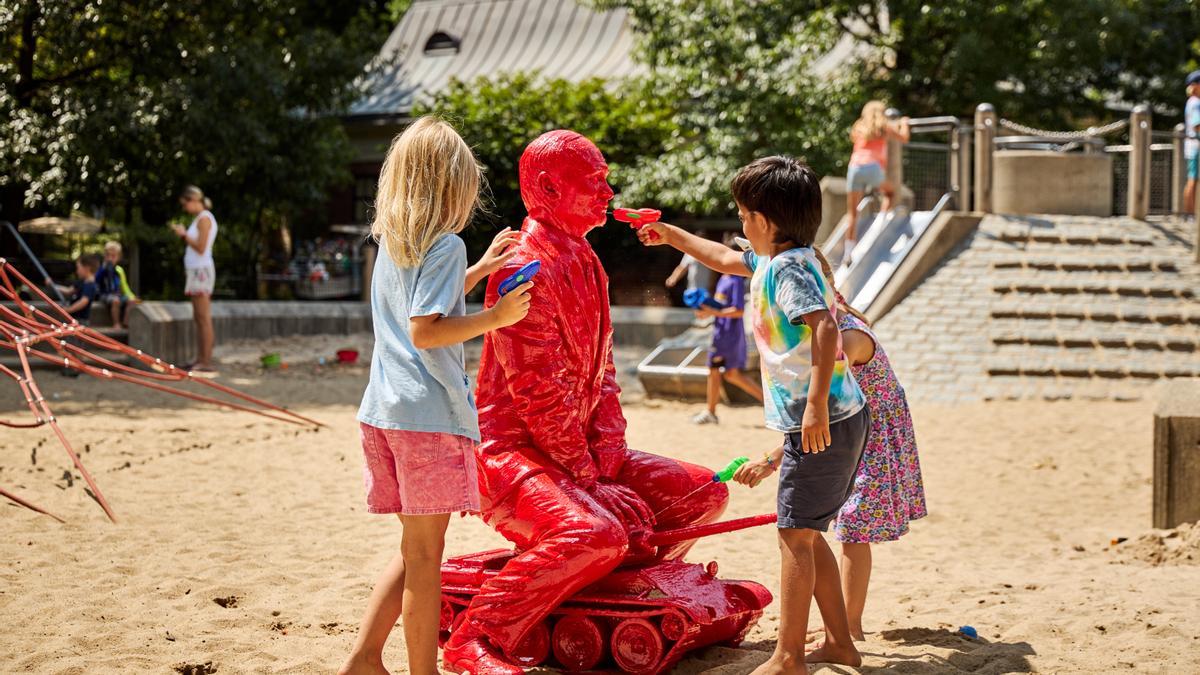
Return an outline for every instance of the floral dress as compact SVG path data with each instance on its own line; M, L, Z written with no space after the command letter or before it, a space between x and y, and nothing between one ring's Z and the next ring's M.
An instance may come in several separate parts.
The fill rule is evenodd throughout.
M896 540L908 531L908 522L926 516L926 504L912 421L905 393L890 365L887 355L870 329L859 319L848 313L839 316L839 330L859 330L870 336L875 345L874 356L867 364L852 366L853 373L865 395L871 414L871 426L869 436L855 480L854 490L839 512L835 527L836 540L846 543L877 543Z

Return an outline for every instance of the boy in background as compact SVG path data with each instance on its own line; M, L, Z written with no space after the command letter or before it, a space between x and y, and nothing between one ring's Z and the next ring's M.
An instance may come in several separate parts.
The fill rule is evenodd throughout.
M45 280L46 286L56 286L59 291L70 298L70 303L63 309L79 324L86 327L89 323L92 306L99 294L96 282L96 274L99 269L101 260L97 254L85 254L76 259L76 280L72 286L56 285L49 276ZM64 376L75 377L79 376L79 371L69 368L64 368L61 372ZM67 338L67 342L71 342L73 338Z
M107 303L114 329L123 330L128 324L128 314L130 302L137 299L128 284L124 269L119 263L122 257L122 247L117 241L108 241L104 246L104 258L96 277L96 282L101 300Z
M715 412L721 395L723 379L745 391L761 403L763 399L762 389L756 382L743 374L747 359L747 349L743 319L745 303L745 278L738 275L724 274L718 279L713 299L725 308L717 310L702 304L696 311L698 318L713 318L713 332L707 359L709 369L706 396L707 409L691 418L694 424L716 424L720 422ZM734 246L734 232L727 232L722 240L726 246Z
M763 461L780 473L777 506L781 559L781 616L777 645L770 659L755 670L753 675L779 675L806 672L805 661L860 666L862 659L851 638L836 559L822 535L851 493L871 423L863 394L840 347L836 295L824 276L813 245L822 214L819 178L808 166L790 157L774 156L756 160L739 171L730 185L744 232L754 249L742 255L722 245L699 238L665 222L645 225L637 233L644 245L670 244L723 274L750 276L750 316L762 367L767 427L783 433L783 445L764 455ZM810 605L814 595L825 623L825 643L810 653L805 652ZM745 483L749 464L742 466L734 479Z

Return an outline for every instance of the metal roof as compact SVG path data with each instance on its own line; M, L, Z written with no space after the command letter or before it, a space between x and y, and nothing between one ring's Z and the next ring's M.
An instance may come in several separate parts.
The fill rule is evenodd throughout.
M620 79L639 71L632 57L633 39L630 21L624 9L600 12L581 6L573 0L416 0L390 35L378 57L389 65L367 82L367 94L350 107L351 116L395 116L407 114L415 104L446 88L451 78L467 81L500 73L539 70L544 77L579 81L592 77ZM456 48L446 46L446 35L459 43ZM443 34L437 42L429 40L439 33Z

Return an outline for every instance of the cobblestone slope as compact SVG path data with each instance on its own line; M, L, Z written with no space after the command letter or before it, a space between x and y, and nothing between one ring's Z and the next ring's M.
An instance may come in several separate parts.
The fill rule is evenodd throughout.
M875 326L911 399L940 402L988 399L1136 399L1147 395L1163 378L1200 377L1200 267L1193 260L1194 225L1175 220L1142 222L1126 218L1094 218L1071 216L990 216L910 295Z

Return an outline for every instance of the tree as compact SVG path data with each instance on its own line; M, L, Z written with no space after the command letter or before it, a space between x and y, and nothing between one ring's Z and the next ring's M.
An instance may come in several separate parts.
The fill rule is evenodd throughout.
M1060 128L1075 127L1112 115L1104 110L1111 101L1151 101L1161 104L1181 104L1183 77L1196 62L1200 6L1188 0L1023 0L1005 3L992 0L891 0L873 11L872 4L849 0L796 0L798 5L834 16L843 32L869 47L860 69L874 75L867 89L912 115L952 114L968 117L979 102L993 102L1004 116L1026 123Z
M627 189L639 200L699 215L729 215L733 209L728 183L739 167L760 156L783 153L803 158L822 174L838 168L849 149L848 129L862 100L854 72L817 76L812 64L832 46L839 32L829 16L786 1L705 0L683 3L666 0L604 0L594 3L601 8L627 7L641 40L637 53L649 66L648 80L656 101L679 106L676 121L681 131L671 139L665 155L641 158L629 173Z
M132 0L54 0L0 0L0 180L6 219L17 220L22 212L62 212L72 208L103 208L111 222L173 247L142 259L159 262L162 274L178 274L168 262L177 258L177 242L163 240L161 224L177 210L173 197L185 183L198 183L217 200L222 228L221 249L238 263L222 266L248 280L265 234L285 220L320 204L330 184L344 179L348 145L337 116L358 96L359 77L387 28L388 1L307 3L296 0L162 0L152 5Z
M629 167L640 158L659 156L676 130L672 118L675 111L670 102L657 99L635 82L616 89L600 79L590 79L576 84L560 79L545 79L530 73L504 74L493 79L481 78L471 82L454 81L431 101L416 106L413 115L436 114L456 125L485 168L490 190L489 207L484 220L517 226L525 212L520 199L517 164L525 145L544 132L560 128L572 129L592 139L604 153L610 165L610 181L620 190L629 178ZM467 232L469 243L474 251L492 236L486 231ZM623 233L611 243L633 241Z

